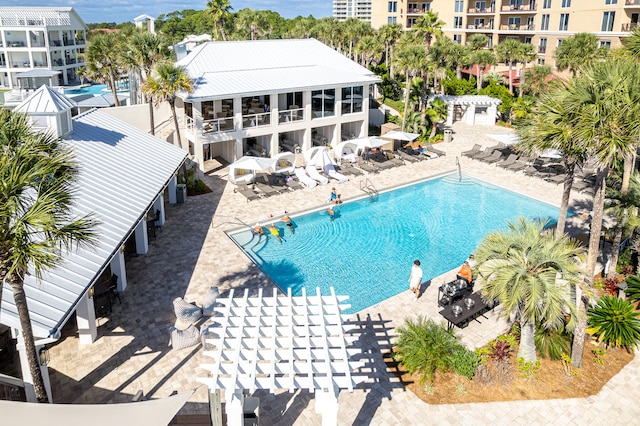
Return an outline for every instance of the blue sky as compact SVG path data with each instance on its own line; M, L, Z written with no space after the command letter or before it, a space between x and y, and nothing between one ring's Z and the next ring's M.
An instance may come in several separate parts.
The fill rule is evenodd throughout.
M113 22L119 23L126 22L133 22L134 17L145 14L155 17L161 14L188 9L201 10L206 7L207 0L196 0L191 2L171 0L155 0L139 3L128 0L51 0L47 2L35 1L4 0L2 6L50 6L73 7L86 23ZM332 15L332 0L237 0L231 0L232 12L249 7L258 10L270 10L275 11L285 18L293 18L299 15L305 16L312 15L317 18L327 17Z

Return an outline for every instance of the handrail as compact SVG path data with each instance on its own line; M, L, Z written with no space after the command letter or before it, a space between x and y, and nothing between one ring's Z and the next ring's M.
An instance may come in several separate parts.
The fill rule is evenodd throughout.
M239 224L245 226L249 229L251 230L254 228L240 219L234 216L222 215L216 215L216 217L223 217L228 218L235 219L235 221L225 221L219 224L214 226L212 221L211 227L213 228L217 228L222 225L230 223L235 224Z
M375 199L378 195L378 191L373 184L367 177L364 181L360 180L360 189L369 195L371 199Z
M459 156L456 156L456 162L459 174L459 181L463 180L462 179L461 169L461 165Z

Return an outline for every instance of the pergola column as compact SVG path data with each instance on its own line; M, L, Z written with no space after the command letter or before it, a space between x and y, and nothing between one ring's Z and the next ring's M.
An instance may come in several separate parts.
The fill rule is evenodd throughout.
M138 224L135 229L136 253L140 255L146 254L148 251L148 242L147 227L146 220L143 218Z
M79 344L92 344L97 337L97 331L95 311L92 297L91 300L87 292L80 300L76 308L76 317L79 336Z
M447 105L447 114L446 125L450 126L453 124L454 116L454 106L455 108L454 102L450 101Z
M320 414L322 417L322 426L337 426L338 400L339 389L335 387L331 389L316 390L316 401L315 410L316 414Z
M111 273L118 276L117 289L119 293L125 290L127 286L126 268L124 252L123 250L118 250L118 252L111 261L110 266Z
M172 204L177 204L177 177L175 174L170 180L168 184L169 203Z
M160 226L163 226L165 222L164 196L162 193L161 193L158 197L154 202L153 207L153 213L155 214L156 210L160 212L159 223Z
M227 426L244 426L244 418L243 407L244 395L240 392L235 391L232 395L230 399L231 400L227 399L226 406L227 422Z

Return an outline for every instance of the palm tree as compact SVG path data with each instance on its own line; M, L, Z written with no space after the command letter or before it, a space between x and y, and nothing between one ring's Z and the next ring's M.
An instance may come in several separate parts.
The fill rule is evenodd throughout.
M531 156L536 156L546 149L555 149L561 152L566 172L562 198L556 231L559 236L564 233L570 197L576 166L582 166L586 160L588 155L586 143L577 136L575 129L575 117L567 107L566 97L567 93L563 86L541 96L525 125L519 127L518 132L521 142L516 145L517 150Z
M496 58L492 51L488 50L476 50L471 52L469 59L472 64L476 64L478 69L477 84L477 90L481 90L482 86L484 69L488 66L496 64Z
M241 30L244 30L248 32L251 40L257 40L258 35L266 31L269 25L265 15L262 11L258 11L246 8L236 12L236 27Z
M483 239L475 253L477 262L478 276L477 281L486 300L498 300L502 306L501 315L520 320L521 336L518 357L528 361L536 362L534 337L536 325L549 329L563 327L565 315L570 314L570 320L566 325L569 330L574 325L576 312L575 304L572 300L572 292L579 284L582 274L580 259L582 251L577 244L564 235L556 236L553 231L545 231L543 222L533 222L521 217L516 223L509 223L507 230L492 232Z
M214 23L214 38L217 33L217 29L219 25L221 37L223 41L227 41L226 34L224 30L224 21L230 17L232 8L229 0L209 0L207 3L207 8L204 12L210 16Z
M607 193L607 200L605 203L606 212L616 219L614 237L612 243L612 254L609 259L610 263L608 272L608 276L615 276L622 239L624 235L631 235L640 224L640 174L637 171L630 176L630 184L624 192L621 187L621 182L616 182L616 188L608 188Z
M564 70L569 69L575 78L579 69L583 66L595 60L604 56L604 51L598 47L598 39L593 33L579 33L564 40L554 53L554 57L556 61L556 67L560 70Z
M291 37L298 38L309 38L311 35L311 31L316 20L312 17L306 18L298 16L294 19L294 23L289 33Z
M426 61L426 55L419 45L412 44L403 47L397 51L396 55L393 59L397 68L406 75L405 92L405 98L404 111L402 125L402 132L405 129L407 113L409 102L410 91L412 86L413 78L421 69Z
M406 119L405 129L407 132L416 133L422 135L426 134L428 130L428 122L424 114L420 111L410 110L407 112Z
M165 100L169 103L172 113L177 136L178 146L182 147L180 132L175 106L175 102L178 92L192 93L193 89L192 81L183 67L179 67L168 63L157 65L155 75L150 76L145 82L143 86L143 91L152 97L158 103Z
M12 288L24 340L26 354L37 400L42 403L48 401L35 344L24 286L25 275L32 274L39 279L44 271L55 267L62 259L63 254L74 248L93 244L96 240L92 230L96 224L90 216L79 218L72 217L73 198L75 194L74 187L78 169L71 152L62 142L49 134L33 132L29 117L2 109L0 113L0 180L2 187L0 194L0 295L2 283L8 283Z
M598 255L604 208L606 181L610 166L616 158L625 158L635 150L635 144L640 136L640 122L636 119L640 114L640 87L637 83L640 79L640 64L632 58L611 58L605 62L593 62L583 68L581 77L573 80L567 87L568 93L566 98L567 108L577 117L574 121L576 136L583 141L589 141L589 149L598 165L590 231L589 247L586 262L585 280L588 287L592 284ZM574 339L572 351L572 364L577 367L581 366L586 324L583 314L574 332ZM585 315L587 300L583 300L579 307ZM625 173L631 171L625 167Z
M474 51L480 50L485 48L489 43L489 37L484 34L473 34L467 38L467 45Z
M344 34L348 42L349 49L347 57L354 59L354 48L358 41L363 37L372 34L372 30L370 24L355 18L349 18L341 23L344 30Z
M518 58L522 63L521 75L519 88L518 95L521 98L523 94L523 88L526 83L527 71L527 67L530 62L537 58L537 54L533 45L529 43L521 43L521 49L519 53Z
M621 38L621 41L625 50L629 52L633 56L637 59L640 59L640 27L636 26L627 37Z
M121 106L117 96L117 89L116 82L119 78L124 64L122 57L123 47L123 39L118 33L101 33L93 36L87 49L87 64L91 78L107 84L112 92L115 106Z
M383 52L384 48L377 38L373 36L365 36L359 40L355 47L355 52L359 54L361 58L362 64L365 68L368 68L375 58L380 58L380 54Z
M497 58L500 62L504 62L508 64L509 68L509 90L512 95L513 93L513 80L512 75L513 65L516 60L520 58L522 50L522 43L515 39L511 38L507 38L502 42L495 47L495 51Z
M534 65L532 69L524 70L524 75L526 78L526 83L524 77L520 86L528 93L535 97L539 96L547 90L548 85L547 78L552 75L552 70L550 66L546 65Z
M430 102L429 107L426 111L426 115L431 123L431 132L430 136L432 139L435 135L437 130L437 124L442 121L447 119L448 112L448 108L446 103L440 98L435 98Z
M145 31L135 33L128 41L129 50L131 59L137 74L141 85L150 76L155 64L169 57L169 53L160 35ZM145 97L149 107L150 125L150 133L155 136L155 124L153 106L153 101L150 95L148 93Z
M88 73L88 71L86 67L79 67L76 71L76 75L80 78L81 88L84 84L84 82L87 77Z
M438 18L438 13L428 9L427 13L420 15L413 27L414 30L419 36L424 38L425 48L425 54L429 54L431 44L434 36L437 38L442 36L442 27L447 24Z
M392 58L394 57L394 48L396 43L403 33L401 24L393 23L381 27L378 32L385 44L385 63L390 72L390 78L395 80L394 66Z

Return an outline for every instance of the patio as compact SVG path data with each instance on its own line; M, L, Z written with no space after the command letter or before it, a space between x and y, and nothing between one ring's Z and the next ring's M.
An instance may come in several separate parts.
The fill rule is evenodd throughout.
M271 290L273 285L222 231L247 223L267 220L270 213L278 217L285 209L293 214L326 203L330 186L287 193L249 203L227 181L225 168L205 176L212 193L188 198L185 203L167 206L165 227L150 244L148 254L127 260L128 289L121 294L122 304L114 304L112 316L99 320L98 338L93 345L79 345L74 324L67 325L60 342L50 348L51 360L49 365L55 403L102 403L130 401L138 390L144 390L144 398L158 398L200 386L195 378L207 375L200 365L207 362L200 345L174 352L168 345L170 328L175 322L171 301L178 296L199 303L210 286L217 285L223 295L229 289ZM472 404L429 406L399 386L397 379L381 370L375 372L374 379L352 393L340 392L338 418L339 424L413 425L418 424L451 424L489 422L496 424L547 424L550 418L562 419L562 423L630 424L640 413L636 399L640 393L636 378L640 372L640 362L636 359L597 396L581 400L508 402L485 405ZM371 330L389 330L403 322L406 317L421 314L438 320L437 287L455 277L455 270L431 280L417 303L410 303L411 293L404 293L352 316L363 328L362 349L378 356L377 365L382 362L381 353L390 348L390 335L376 336ZM367 176L379 190L456 169L456 157L475 143L490 146L496 143L482 133L509 133L507 129L489 126L479 128L457 123L452 127L456 134L455 143L437 145L448 152L446 157L410 164ZM283 425L317 425L321 417L315 413L314 395L300 391L291 394L285 391L272 395L260 390L256 395L262 398L261 414L264 424ZM462 172L556 205L560 202L562 187L461 157ZM459 333L467 345L475 347L483 344L505 328L504 322L497 320L497 308L478 323L474 321ZM184 407L180 414L208 414L207 389L202 385ZM360 179L355 178L339 186L344 200L363 195L359 188ZM583 230L577 213L568 224L575 233ZM584 197L573 201L583 213L590 210L589 203ZM610 408L616 405L616 417L612 418Z

